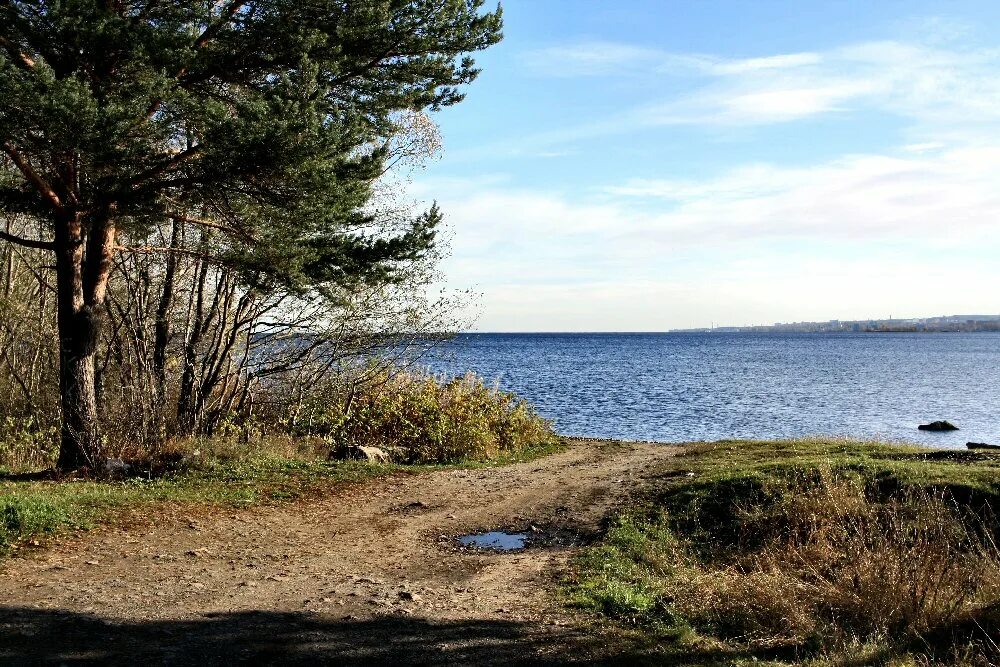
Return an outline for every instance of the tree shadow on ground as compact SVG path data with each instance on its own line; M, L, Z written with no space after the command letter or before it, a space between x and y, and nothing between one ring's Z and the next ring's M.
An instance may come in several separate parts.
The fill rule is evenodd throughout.
M0 664L106 664L166 664L173 665L260 664L428 665L432 664L553 665L585 660L585 655L562 655L560 649L572 647L593 654L593 640L573 630L512 621L470 620L435 622L402 616L386 616L363 620L339 619L304 613L256 612L211 615L197 619L112 622L89 614L0 606Z
M622 637L535 622L466 619L451 621L433 621L405 616L384 616L367 619L339 619L328 616L293 612L252 612L217 614L186 620L110 621L91 614L10 606L0 607L0 665L75 664L224 665L245 664L316 665L494 665L506 667L581 664L626 665L679 664L689 665L717 663L737 656L703 653L683 657L663 655L654 645L641 648Z

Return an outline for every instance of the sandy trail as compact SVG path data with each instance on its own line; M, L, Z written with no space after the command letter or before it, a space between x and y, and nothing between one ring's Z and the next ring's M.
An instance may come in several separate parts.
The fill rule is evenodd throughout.
M678 451L676 447L648 444L608 444L576 440L566 451L532 462L478 470L451 470L372 481L300 503L188 515L174 510L151 526L96 531L28 558L11 561L0 572L0 662L8 664L120 662L164 664L303 663L344 664L559 664L610 659L615 652L589 630L585 620L560 606L554 595L568 560L608 513L652 468ZM457 547L455 535L495 528L529 529L540 528L538 544L521 552L489 553Z

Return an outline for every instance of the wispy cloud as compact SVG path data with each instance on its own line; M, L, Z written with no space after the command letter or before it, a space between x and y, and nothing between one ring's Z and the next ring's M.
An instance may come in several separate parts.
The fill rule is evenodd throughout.
M630 44L604 41L588 41L533 50L523 53L520 58L523 65L537 75L561 77L596 76L616 75L628 70L638 70L657 65L672 56L659 50Z
M899 152L893 155L856 155L797 169L766 164L745 165L714 178L682 180L644 179L609 187L603 197L581 198L548 190L519 188L495 179L422 183L420 188L440 201L454 230L454 255L444 268L452 284L472 287L483 293L478 326L483 330L659 330L720 322L741 323L937 314L999 310L1000 277L995 270L1000 243L1000 145L991 147Z
M869 246L905 247L917 257L930 258L943 252L959 255L1000 248L1000 148L1000 144L990 147L966 148L930 153L898 151L895 155L858 154L811 166L791 168L766 164L744 165L714 178L695 180L636 179L606 188L603 196L584 199L547 191L455 181L418 183L417 196L434 193L457 230L454 262L449 269L459 283L480 285L504 281L543 283L556 280L566 283L596 281L610 276L655 277L666 271L682 271L714 261L766 256L779 263L791 243L799 257L822 257L834 244L845 257L863 254Z
M631 73L639 75L680 75L703 74L723 76L759 71L787 69L817 64L821 59L820 54L805 52L739 59L696 53L677 53L639 45L605 41L584 41L575 43L530 50L521 54L521 63L536 75L549 77L616 76Z
M825 114L864 110L892 114L909 121L919 131L1000 123L1000 49L948 48L944 45L886 40L853 44L823 52L788 53L736 59L703 54L670 53L643 47L601 42L557 47L526 53L526 62L546 62L545 72L563 76L618 76L627 72L643 78L650 93L647 99L610 117L586 120L523 139L536 145L565 143L604 135L643 131L656 127L686 125L710 127L766 125L800 120ZM681 76L691 78L697 84L684 86L684 92L656 98L657 84Z
M709 72L718 75L737 75L752 72L780 70L820 64L823 58L820 54L809 52L782 54L762 57L727 60L716 59L704 68Z

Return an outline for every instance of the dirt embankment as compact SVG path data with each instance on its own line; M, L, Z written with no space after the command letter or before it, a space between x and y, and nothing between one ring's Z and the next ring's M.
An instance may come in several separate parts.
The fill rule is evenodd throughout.
M350 487L322 498L299 503L193 516L173 513L149 527L101 530L5 565L0 575L0 663L117 661L161 664L304 663L347 664L557 664L627 658L588 628L586 619L562 607L554 596L567 561L625 494L641 485L644 475L678 450L672 446L575 441L566 451L532 462L505 467L405 475ZM493 553L459 548L454 538L459 534L497 528L532 531L536 542L523 552Z

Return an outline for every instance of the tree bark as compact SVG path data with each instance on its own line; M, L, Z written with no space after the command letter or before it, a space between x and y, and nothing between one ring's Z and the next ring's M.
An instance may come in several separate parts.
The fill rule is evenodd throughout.
M153 364L155 376L157 394L163 406L166 393L166 363L167 349L171 336L169 315L174 300L175 280L178 258L176 253L167 253L163 288L157 308L154 330L154 341ZM170 244L171 249L178 249L181 243L180 236L182 225L181 221L171 220L172 226Z
M189 325L182 357L182 374L177 404L178 432L182 435L190 435L197 431L200 420L199 415L201 400L196 394L197 386L197 349L207 328L204 310L205 292L209 267L207 262L201 262L196 266L197 281L192 287L192 303L193 319Z
M71 211L60 215L55 226L57 289L57 315L60 344L60 386L62 417L61 444L57 467L64 471L77 469L83 466L95 467L102 462L104 448L96 397L95 355L105 315L105 297L114 249L115 227L107 214L91 221L86 235L82 215Z

